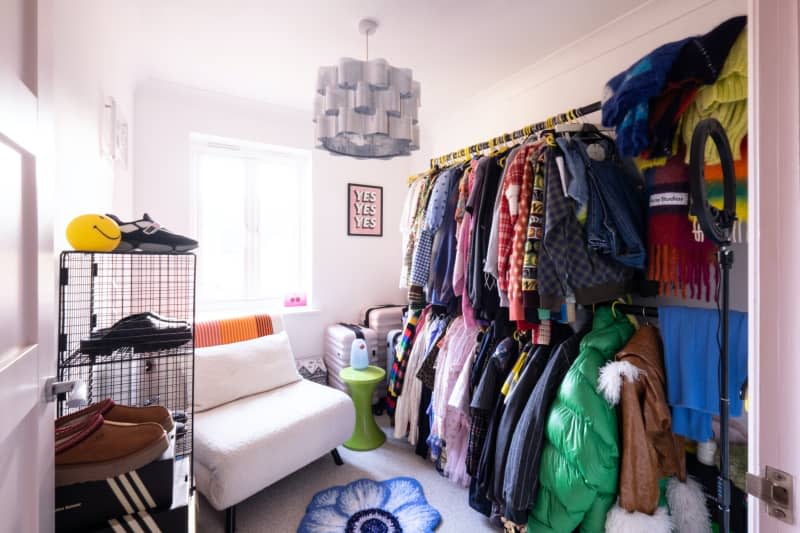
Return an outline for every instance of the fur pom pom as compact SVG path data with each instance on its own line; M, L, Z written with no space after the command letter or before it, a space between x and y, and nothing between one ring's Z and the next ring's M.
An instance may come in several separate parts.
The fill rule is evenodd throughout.
M706 497L702 487L698 482L689 476L684 484L674 477L668 481L666 492L667 500L677 533L706 533L711 530L711 522L708 509L706 505Z
M665 507L659 507L652 516L639 512L628 512L617 504L608 512L606 518L605 531L616 533L671 533L673 529L672 521L668 511Z
M602 394L608 403L615 407L619 403L621 392L623 376L632 382L637 380L641 371L639 368L626 361L618 361L608 363L600 369L597 388L598 392Z

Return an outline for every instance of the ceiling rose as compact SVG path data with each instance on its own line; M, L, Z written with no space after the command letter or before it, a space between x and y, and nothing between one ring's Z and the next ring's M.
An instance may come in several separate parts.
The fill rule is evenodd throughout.
M385 59L369 59L369 36L377 30L378 22L373 19L362 19L359 23L359 31L366 37L366 55L363 61L351 58L341 58L337 65L320 67L318 71L313 120L316 124L317 147L327 150L334 154L363 158L389 158L401 155L409 155L411 151L419 148L418 110L420 105L420 83L414 80L411 69L391 66Z

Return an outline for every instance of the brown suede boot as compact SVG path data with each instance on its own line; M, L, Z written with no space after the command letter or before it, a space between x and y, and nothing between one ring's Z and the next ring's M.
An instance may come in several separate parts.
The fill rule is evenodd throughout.
M143 467L161 456L169 448L169 440L163 426L152 422L130 424L106 421L101 414L95 413L85 421L65 426L56 437L55 462L55 482L57 487L77 483L104 480Z
M75 424L84 425L94 414L99 413L107 421L135 424L147 422L159 423L168 433L175 427L170 413L165 407L156 405L145 407L135 407L118 405L110 398L88 406L80 410L56 419L55 424L57 438L63 428Z

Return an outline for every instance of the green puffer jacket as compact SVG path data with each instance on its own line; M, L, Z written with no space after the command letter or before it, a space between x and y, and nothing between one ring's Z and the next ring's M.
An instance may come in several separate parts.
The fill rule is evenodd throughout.
M634 332L634 327L623 314L617 313L616 319L609 306L596 309L592 329L581 341L579 356L572 365L559 388L550 410L545 431L546 440L541 459L539 480L540 486L535 505L529 514L528 529L529 533L570 533L580 526L580 531L588 533L603 533L607 511L614 505L617 491L619 462L618 425L616 411L597 390L599 369L623 347Z

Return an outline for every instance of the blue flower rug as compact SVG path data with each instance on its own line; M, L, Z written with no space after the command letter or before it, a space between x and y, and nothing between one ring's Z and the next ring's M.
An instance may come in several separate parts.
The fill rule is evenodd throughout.
M344 486L335 486L319 492L314 496L298 529L298 533L432 533L442 520L439 512L427 503L422 487L418 481L409 477L398 477L385 481L379 482L368 479L361 479Z

